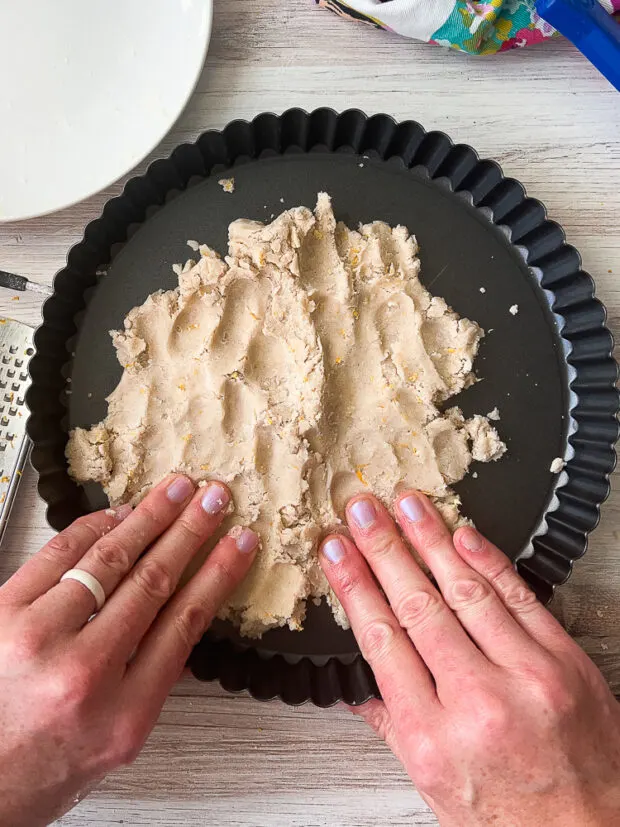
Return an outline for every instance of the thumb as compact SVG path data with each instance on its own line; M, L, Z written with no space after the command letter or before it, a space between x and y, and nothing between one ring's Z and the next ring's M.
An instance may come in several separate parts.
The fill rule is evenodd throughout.
M403 757L398 746L395 730L391 717L383 701L373 699L359 706L348 706L347 708L354 714L363 719L380 738L385 741L387 745L398 759L404 764Z

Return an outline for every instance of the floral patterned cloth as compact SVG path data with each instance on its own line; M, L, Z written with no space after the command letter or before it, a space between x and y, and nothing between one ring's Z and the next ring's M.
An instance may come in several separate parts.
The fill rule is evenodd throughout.
M340 15L370 23L406 36L480 55L490 54L542 41L554 35L556 31L538 16L535 9L535 0L489 0L485 3L478 0L345 0L314 0L320 5L330 9ZM620 0L598 0L609 13L620 12Z

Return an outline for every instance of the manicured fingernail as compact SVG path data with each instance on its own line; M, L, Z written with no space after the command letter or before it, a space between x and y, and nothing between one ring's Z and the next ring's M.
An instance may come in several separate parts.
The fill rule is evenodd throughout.
M375 522L376 516L376 511L374 505L370 500L365 499L361 499L354 502L350 507L349 511L353 520L359 528L366 529Z
M194 490L194 485L187 477L181 476L175 479L167 488L166 495L169 500L176 503L180 503L186 500Z
M324 556L333 564L337 564L342 561L345 555L345 549L343 544L338 538L332 538L323 544L322 549L321 549Z
M405 517L410 522L419 522L425 515L425 510L422 502L415 494L410 494L400 500L399 505L400 510Z
M234 527L230 533L235 539L237 548L241 553L248 554L256 550L259 542L258 536L255 532L248 528Z
M123 521L127 517L131 514L133 510L132 506L128 504L125 504L113 509L113 515L115 520L119 522Z
M204 511L211 515L216 515L225 509L228 505L230 501L230 496L226 488L221 485L216 483L211 483L206 489L201 499L201 504Z
M470 552L476 552L482 550L484 543L483 539L477 531L471 527L467 527L462 530L458 538L463 547Z

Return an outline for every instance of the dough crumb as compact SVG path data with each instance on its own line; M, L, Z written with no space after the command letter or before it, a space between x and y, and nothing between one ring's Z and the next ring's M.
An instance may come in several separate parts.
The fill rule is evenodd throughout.
M480 287L479 290L482 294L486 293L486 288L482 287Z
M107 484L110 479L113 469L112 459L110 453L110 435L107 429L102 425L97 425L89 430L78 428L73 431L67 447L67 455L72 475L79 481L91 481Z
M348 629L348 619L324 576L316 551L321 537L342 525L345 505L354 494L372 490L389 508L402 485L426 491L452 529L467 523L452 485L467 475L472 461L496 461L507 449L487 416L465 417L457 406L444 410L444 402L476 382L473 365L484 332L475 322L457 315L441 297L431 295L421 283L417 241L405 227L373 222L353 230L336 221L328 194L320 193L314 212L302 206L286 210L271 223L240 219L231 223L226 257L195 241L200 257L177 267L178 288L154 293L127 314L122 331L112 331L112 342L125 371L109 398L106 420L89 429L75 428L66 447L71 475L79 482L100 481L112 505L136 504L171 471L187 474L200 486L217 479L229 485L235 503L224 516L219 536L251 527L261 540L252 571L219 613L234 622L245 636L257 637L273 627L303 628L307 601L327 600L337 623Z
M486 415L487 419L494 421L499 421L500 419L500 413L498 407L496 407Z
M563 469L565 467L566 463L563 458L559 457L555 457L551 463L550 468L550 472L555 474L560 473Z
M509 312L514 316L515 316L519 313L519 308L517 304L514 304L509 308Z
M486 417L480 415L476 415L466 422L466 430L472 442L471 453L473 459L477 461L486 462L495 461L501 458L506 452L507 448L500 438L498 433Z
M235 189L235 179L231 177L232 178L224 178L219 180L218 183L222 188L225 193L233 193Z

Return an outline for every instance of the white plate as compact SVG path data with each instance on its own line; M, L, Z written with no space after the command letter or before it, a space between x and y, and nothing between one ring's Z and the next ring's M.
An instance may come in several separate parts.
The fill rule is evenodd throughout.
M144 158L163 138L186 105L202 70L211 31L212 0L0 0L0 222L44 214L70 205L110 185Z

